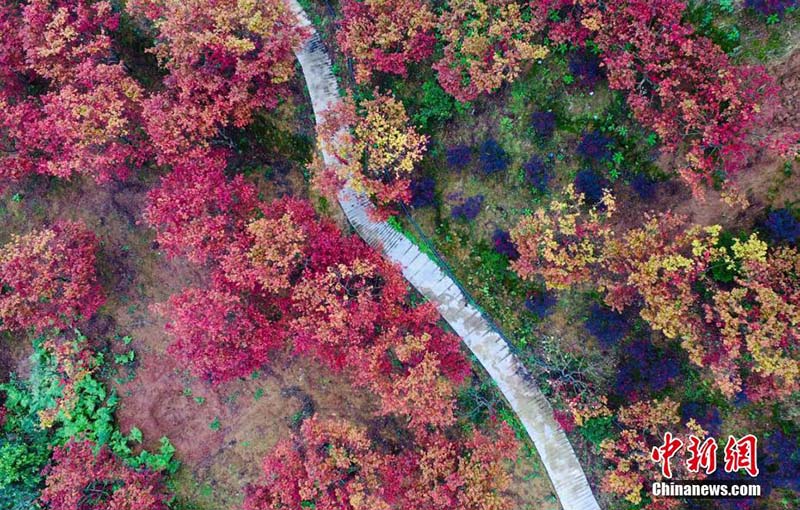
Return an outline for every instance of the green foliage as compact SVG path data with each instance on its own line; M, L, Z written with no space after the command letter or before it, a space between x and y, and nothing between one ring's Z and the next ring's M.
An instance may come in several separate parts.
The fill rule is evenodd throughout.
M517 310L511 308L508 303L516 303L524 294L524 283L510 270L507 257L497 252L488 241L482 239L474 244L470 257L471 264L467 269L468 273L461 277L468 285L475 296L480 302L480 306L484 307L489 316L495 319L507 331L519 331L521 326Z
M312 138L306 135L287 131L280 128L273 119L265 115L258 115L245 129L234 135L239 152L246 153L258 150L264 150L277 154L280 158L296 162L302 166L307 165L311 161L314 148L314 142ZM250 172L263 169L260 165L245 170Z
M157 453L152 453L144 450L135 458L138 464L143 465L154 471L163 471L171 475L176 473L180 464L174 457L175 451L174 447L166 437L160 438L160 446Z
M42 484L41 472L49 460L52 449L74 438L88 439L100 445L106 445L130 466L145 466L153 470L174 473L180 464L174 459L174 447L163 437L158 453L143 451L136 455L130 446L134 443L142 443L142 431L134 427L127 436L121 433L113 419L119 399L115 392L109 392L104 384L91 373L74 384L74 404L68 411L60 410L50 428L42 428L39 413L54 408L62 395L61 376L57 371L55 360L43 346L44 338L36 338L34 342L31 376L25 381L13 377L9 383L0 384L0 392L5 394L6 421L0 435L0 508L16 510L38 508L34 503ZM95 360L99 365L103 359L99 355ZM78 342L84 338L78 333ZM98 366L98 373L104 367Z
M159 84L167 74L166 70L159 65L156 56L152 53L153 42L152 38L143 33L138 23L132 19L123 8L120 14L119 24L114 36L117 44L114 48L122 53L122 57L131 73L144 87L151 88Z
M129 433L129 438L130 440L140 444L142 443L143 438L141 430L137 427L132 427Z
M458 103L440 87L437 80L430 78L422 84L422 95L411 116L413 123L423 132L429 132L438 125L445 122L451 118Z
M46 449L38 448L36 443L30 443L18 440L10 440L4 439L0 445L0 491L15 486L27 489L34 489L39 479L40 468L47 460L50 454Z
M735 8L734 4L734 0L719 0L719 6L721 11L727 13L733 13Z
M603 164L606 176L613 182L619 178L623 173L632 175L641 174L657 177L663 173L653 162L658 139L656 134L645 130L637 123L631 120L631 113L622 95L615 93L612 101L603 115L594 122L596 128L605 136L613 139L614 151L610 159Z
M438 258L432 249L428 245L426 242L420 240L415 234L415 233L406 228L401 219L396 216L391 216L386 220L387 224L397 231L404 235L419 248L421 252L427 255L435 262L439 259Z
M492 379L488 377L484 377L473 381L472 384L466 384L459 388L457 396L458 402L458 411L459 417L462 421L467 422L471 425L481 425L485 423L495 415L497 407L501 402L497 388Z
M710 265L711 277L716 281L722 283L728 283L733 282L735 277L739 275L740 271L740 264L737 262L732 263L725 260L715 260ZM720 234L718 246L727 250L729 259L736 260L733 256L732 246L736 240L746 241L747 235L736 235L728 231L725 231Z
M602 442L604 440L610 437L612 433L613 417L609 416L605 416L603 417L597 417L588 419L583 426L579 427L579 431L584 438L595 446L599 446Z
M733 54L740 44L741 36L733 14L733 8L731 0L725 0L719 2L693 1L689 2L686 12L686 20L694 26L698 33L712 40L728 54Z
M132 349L126 352L114 355L114 359L115 363L123 365L128 364L133 362L135 358L135 351Z

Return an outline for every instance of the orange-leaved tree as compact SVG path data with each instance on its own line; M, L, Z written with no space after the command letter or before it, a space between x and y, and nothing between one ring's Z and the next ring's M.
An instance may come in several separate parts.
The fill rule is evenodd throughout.
M351 99L347 98L324 113L324 121L317 127L323 150L333 155L337 161L333 168L325 168L326 176L342 183L346 182L357 191L365 192L378 207L385 207L398 202L407 203L411 200L410 188L411 176L415 166L422 159L427 143L427 137L418 133L409 123L409 118L402 103L390 95L377 94L375 99L361 101L357 107Z
M31 328L39 332L49 328L67 328L76 326L83 320L88 320L105 300L96 273L97 237L81 223L63 221L57 223L50 228L31 232L24 235L13 235L11 240L0 249L0 311L1 329L8 330Z
M436 19L427 0L345 0L342 5L343 18L337 33L337 41L342 51L354 59L356 80L360 83L368 82L375 71L406 76L408 63L419 62L432 54L435 43L434 29L436 25Z
M679 340L693 363L706 369L719 389L729 398L743 390L753 399L773 399L788 395L800 388L800 357L796 348L800 338L800 290L796 284L800 269L800 253L794 248L770 248L754 234L727 240L719 226L704 227L686 224L685 219L669 214L649 215L643 225L620 233L611 228L609 217L613 212L613 199L606 195L604 212L602 206L581 211L581 197L573 193L564 199L555 199L548 205L523 218L510 234L521 256L511 266L525 280L542 278L548 287L560 289L589 284L603 292L605 303L618 311L637 306L642 318L667 338Z
M543 38L544 19L539 10L532 9L530 5L512 0L454 0L448 3L439 20L440 28L445 44L443 58L434 65L440 84L444 90L462 102L474 100L481 94L494 92L504 83L512 81L521 73L526 63L546 57L548 53L547 47L534 41Z

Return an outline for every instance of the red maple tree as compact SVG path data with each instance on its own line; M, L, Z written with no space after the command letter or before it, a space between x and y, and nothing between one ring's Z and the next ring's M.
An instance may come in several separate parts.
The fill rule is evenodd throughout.
M468 437L449 438L442 434L431 434L420 443L402 451L390 452L372 443L364 429L342 421L322 421L313 416L304 422L299 432L290 439L279 443L263 462L263 479L247 489L243 510L264 510L281 507L292 508L311 507L324 510L397 509L407 510L426 508L434 510L503 510L511 508L511 502L503 493L511 480L505 470L505 461L515 458L516 444L511 429L504 425L496 428L493 435L474 430Z
M111 64L111 41L109 33L117 28L118 18L108 2L34 0L19 9L5 3L0 11L0 26L4 36L0 46L0 59L7 65L0 80L0 176L4 185L34 173L66 178L78 174L90 175L100 182L114 177L125 178L132 169L139 168L150 155L143 136L141 112L142 88L127 73L122 63Z
M348 510L388 508L383 497L383 484L379 474L385 460L372 446L364 430L343 421L321 421L313 417L304 422L298 434L278 444L263 462L264 477L258 484L247 488L243 510L268 510L276 508L296 508L311 507L321 510Z
M145 469L138 470L127 466L106 447L100 447L96 454L93 450L97 447L88 441L73 441L54 449L50 465L45 470L45 487L42 491L39 500L51 510L166 510L169 496L164 487L160 476Z
M74 326L79 320L89 318L104 301L95 270L97 246L97 238L81 223L62 221L48 229L32 232L25 235L13 235L11 241L0 249L0 317L3 329L10 330L30 327L37 331L52 327L60 328Z
M235 294L212 288L208 289L188 289L171 297L166 305L157 308L169 319L166 329L175 339L168 351L187 364L196 375L214 384L224 382L233 378L246 376L266 363L271 352L283 345L286 337L286 326L272 319L254 303L250 303Z
M432 54L435 42L434 31L436 18L426 0L345 0L342 4L342 21L337 33L337 41L343 52L354 59L356 63L356 80L360 83L367 82L375 71L390 73L406 76L408 63L420 62Z
M127 3L126 9L138 19L146 20L156 39L155 55L170 73L164 82L166 90L148 99L145 106L148 132L156 147L160 163L171 163L189 148L207 142L221 128L231 124L241 128L249 122L255 109L276 107L280 97L288 93L288 83L294 73L294 49L305 35L284 3L277 1L253 2L238 2L234 0L215 0L208 2L187 2L176 0L135 0Z
M636 119L659 136L664 151L678 154L677 168L680 175L696 195L702 195L704 187L719 178L725 179L741 171L762 142L756 135L759 127L767 124L777 90L772 79L762 67L734 64L719 46L697 34L691 25L682 20L687 6L682 0L628 0L617 2L551 0L537 4L540 12L557 12L558 16L550 17L549 37L557 42L582 46L590 39L596 43L612 89L622 90Z
M186 255L191 261L202 262L221 256L225 252L232 234L241 231L257 205L256 189L240 176L230 179L225 176L226 156L225 152L198 150L189 155L161 180L160 184L148 193L148 204L143 215L145 220L157 233L157 240L169 256Z
M89 62L98 64L110 56L111 39L109 34L118 28L119 16L108 1L72 0L30 0L23 8L23 23L18 28L22 38L27 63L36 74L54 83L70 82L81 74L78 64Z

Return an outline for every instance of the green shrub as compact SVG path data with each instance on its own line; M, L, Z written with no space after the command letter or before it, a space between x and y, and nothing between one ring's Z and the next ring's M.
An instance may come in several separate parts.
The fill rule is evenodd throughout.
M604 440L610 437L612 433L613 417L609 416L602 417L597 417L588 419L583 426L578 429L581 434L584 438L595 446L599 446Z
M39 412L54 408L63 391L60 384L61 375L57 372L55 360L43 346L44 338L36 338L34 342L33 366L28 380L13 378L9 383L0 384L0 390L5 396L6 420L0 432L0 509L38 509L34 503L42 484L41 472L48 462L53 448L64 444L72 438L83 438L108 447L131 466L146 466L155 471L175 472L180 464L174 459L174 448L165 437L161 439L161 446L157 454L146 451L134 455L130 445L142 442L142 432L134 427L128 436L121 433L114 419L119 399L115 392L109 392L104 383L90 373L74 385L75 395L74 405L68 413L60 411L49 428L41 428ZM102 372L102 356L98 356L96 372ZM79 333L76 343L86 340Z
M422 84L422 96L419 104L412 115L413 123L424 132L429 132L437 125L445 122L451 118L456 108L456 101L441 88L436 80L432 78Z

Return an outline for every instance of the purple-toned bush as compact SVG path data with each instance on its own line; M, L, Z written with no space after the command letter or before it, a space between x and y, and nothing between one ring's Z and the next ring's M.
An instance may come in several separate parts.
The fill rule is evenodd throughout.
M585 326L588 331L599 340L604 347L609 347L620 341L629 332L629 326L625 317L610 308L594 303L590 309L589 317L585 322Z
M556 305L557 301L557 297L552 292L544 291L538 291L528 296L525 302L525 309L541 318L543 318L552 313L552 307Z
M631 187L642 200L650 200L654 198L657 190L657 181L644 174L635 174L629 183Z
M648 397L663 390L680 375L680 362L675 354L658 349L647 339L637 339L620 350L622 358L618 367L615 391L627 400L637 400ZM625 332L616 334L622 336Z
M599 202L603 195L603 190L610 187L610 182L606 179L590 169L579 171L574 180L575 190L583 194L588 204L595 204Z
M481 169L487 176L504 170L509 166L510 159L505 150L492 138L489 138L481 144L480 151L480 155Z
M600 79L604 78L604 74L599 56L584 49L573 52L570 56L568 64L570 73L575 79L576 84L585 89L593 90L597 83Z
M537 136L543 141L549 141L552 137L554 133L556 125L556 117L553 112L545 111L534 111L531 116L531 126Z
M775 429L764 442L760 441L763 453L761 462L762 466L759 477L764 476L772 488L782 488L800 492L800 443L797 437L793 437L786 434L780 429Z
M787 9L798 6L798 0L746 0L746 5L762 15L767 16L775 14L782 16Z
M451 217L458 219L462 219L470 221L475 219L480 212L484 197L483 195L476 195L466 199L462 204L453 207L451 211Z
M780 428L776 429L766 438L762 435L758 435L758 458L759 474L757 480L762 489L761 496L762 501L768 498L772 489L785 489L795 491L800 490L800 445L797 438L786 434ZM718 468L716 472L708 477L713 480L733 480L743 483L752 483L753 479L748 475L741 473L727 473L724 469ZM720 499L718 507L727 510L739 510L760 509L764 507L761 503L750 506L731 504L733 502L745 501L750 502L759 500L744 500Z
M765 220L764 225L771 240L776 243L781 243L783 242L791 244L796 243L800 237L800 223L790 210L784 208L771 211Z
M533 154L523 167L526 181L540 192L545 192L552 177L552 173L550 169L550 165L544 161L537 155Z
M715 436L719 434L722 421L719 411L717 407L709 404L705 404L697 402L684 402L681 406L681 416L683 421L687 422L692 418L705 430L711 435Z
M435 180L431 177L426 176L412 181L410 187L412 196L411 203L412 207L419 208L429 206L433 204L435 200Z
M447 165L459 171L463 170L466 166L470 164L472 159L472 149L466 145L457 145L447 149L446 154Z
M493 246L496 252L506 256L511 260L515 260L519 258L519 253L511 239L509 232L498 228L495 231L492 237Z
M614 143L613 139L604 135L600 132L595 130L590 132L584 132L577 149L578 154L589 160L597 162L601 162L609 160L612 154L611 148Z

